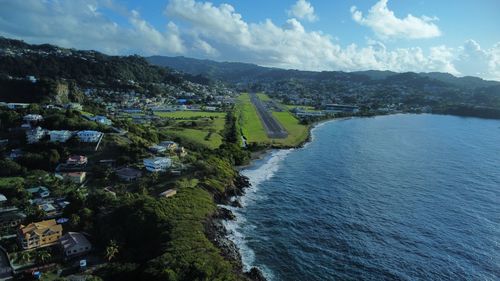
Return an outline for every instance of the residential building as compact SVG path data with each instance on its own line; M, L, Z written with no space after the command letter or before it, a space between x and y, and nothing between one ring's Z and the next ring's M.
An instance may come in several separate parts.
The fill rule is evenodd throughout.
M83 166L87 164L88 162L88 160L86 156L78 155L73 155L69 157L66 162L67 165L76 166Z
M143 160L143 163L146 169L147 170L151 172L163 172L167 170L172 164L172 160L170 158L166 157L155 157L153 158L148 158Z
M6 203L7 201L7 197L5 195L1 194L0 195L0 205L2 205Z
M8 158L12 160L16 159L22 156L25 153L20 149L12 149L10 153L9 154Z
M164 197L166 198L174 196L176 193L177 192L176 189L169 189L159 194L160 197Z
M92 247L90 242L88 240L83 234L76 232L69 232L60 238L60 243L63 253L64 257L67 259L74 257L80 256L86 254L91 251Z
M62 225L58 224L54 219L31 223L27 225L20 225L19 229L17 234L18 240L23 249L26 250L49 246L57 244L62 235Z
M159 145L156 145L149 147L149 150L154 153L162 153L166 151L166 147Z
M80 111L84 110L83 109L82 105L78 103L69 103L64 106L68 109L70 109Z
M65 130L51 130L50 132L49 130L50 142L59 142L64 143L71 138L73 134L71 131Z
M112 125L112 121L106 117L104 116L98 116L100 115L92 117L91 116L91 120L96 122L100 124L107 125Z
M170 151L174 151L176 148L177 150L178 144L172 141L163 141L158 145L161 146L166 147L164 148Z
M103 133L101 132L89 130L84 130L86 131L79 131L77 134L78 137L81 142L98 142L103 135Z
M63 178L63 180L70 181L77 184L80 184L84 182L86 178L86 172L63 172L58 174Z
M26 122L38 122L43 120L43 119L42 115L36 114L28 114L23 117L23 120Z
M48 188L43 186L37 186L39 187L35 187L26 189L26 191L36 198L46 198L50 196L50 192Z
M139 170L133 168L125 167L116 170L116 175L121 179L127 181L131 181L141 177L142 176L142 172Z
M26 133L26 137L28 145L29 144L33 144L38 142L44 137L46 132L40 127L35 127L37 128L27 130Z
M26 215L15 207L11 208L5 209L0 210L0 229L11 228L19 226L26 218Z
M27 103L7 103L7 107L10 109L22 109L29 108L27 107L31 104Z

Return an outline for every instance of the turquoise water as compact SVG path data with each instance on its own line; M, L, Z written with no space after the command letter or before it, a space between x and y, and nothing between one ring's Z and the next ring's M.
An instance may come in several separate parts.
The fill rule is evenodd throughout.
M227 223L232 239L239 245L246 266L258 266L270 280L499 280L500 272L500 121L432 115L394 115L371 118L362 118L328 122L314 129L312 142L300 149L274 152L244 172L254 185L241 200L244 208L232 210L237 214L237 221Z

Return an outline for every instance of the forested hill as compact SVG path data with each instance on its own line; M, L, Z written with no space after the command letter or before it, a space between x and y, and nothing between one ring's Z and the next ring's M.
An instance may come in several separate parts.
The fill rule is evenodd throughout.
M351 72L329 71L316 72L312 71L289 70L274 68L264 67L253 64L233 62L218 62L210 60L204 60L182 57L151 56L146 59L151 63L157 65L171 68L180 71L195 75L203 75L213 79L217 79L235 83L247 82L250 81L257 82L284 79L307 79L320 80L340 78L355 81L397 80L392 78L399 78L401 73L389 71L379 71L375 70ZM408 74L423 80L431 79L428 81L443 82L451 86L469 88L500 86L500 82L484 80L476 77L457 77L447 73L434 72L426 73L416 73L408 72Z
M11 76L16 77L35 76L36 78L63 79L73 80L81 84L100 85L108 85L112 84L123 85L138 83L180 83L182 77L164 68L151 65L143 58L139 56L110 56L94 51L85 51L62 48L47 44L39 45L33 45L17 40L0 37L0 73L1 77Z

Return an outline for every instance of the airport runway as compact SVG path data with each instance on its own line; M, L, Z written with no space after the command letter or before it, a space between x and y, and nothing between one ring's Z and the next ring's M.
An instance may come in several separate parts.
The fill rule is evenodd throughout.
M250 98L256 109L260 119L269 138L276 138L274 139L286 138L288 135L288 133L266 108L262 101L260 99L255 93L251 93Z

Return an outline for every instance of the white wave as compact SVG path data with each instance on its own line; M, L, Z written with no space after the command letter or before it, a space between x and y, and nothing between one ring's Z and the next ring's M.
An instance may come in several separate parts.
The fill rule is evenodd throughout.
M255 252L248 246L245 234L251 232L255 229L254 225L248 224L242 208L259 201L266 198L258 193L260 184L272 178L280 167L280 163L293 149L288 150L278 150L274 151L267 157L248 168L241 171L241 174L249 178L251 188L247 189L245 195L239 198L242 209L230 206L224 206L232 211L236 218L234 221L224 221L223 223L228 232L228 238L233 241L238 248L240 253L245 272L249 270L255 265ZM271 270L264 265L258 266L267 280L274 280Z

